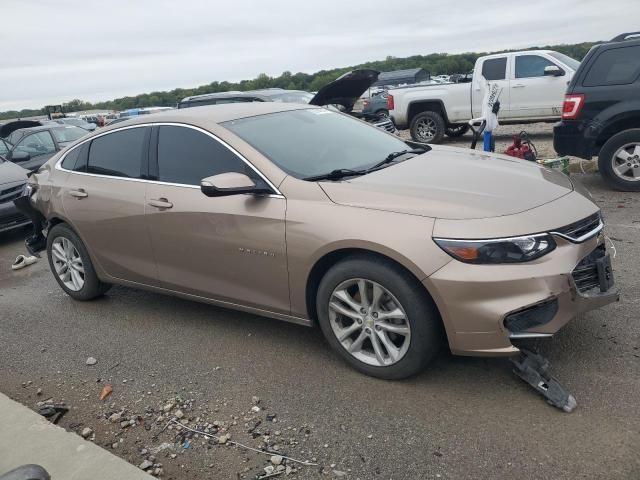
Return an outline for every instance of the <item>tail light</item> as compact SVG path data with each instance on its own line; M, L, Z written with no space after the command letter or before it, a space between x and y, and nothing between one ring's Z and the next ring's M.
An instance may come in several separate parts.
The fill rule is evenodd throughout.
M564 100L562 112L562 119L568 119L573 120L577 119L580 113L584 103L584 98L585 98L583 94L566 94Z
M393 95L389 94L388 93L387 100L387 104L388 110L394 110L394 99Z

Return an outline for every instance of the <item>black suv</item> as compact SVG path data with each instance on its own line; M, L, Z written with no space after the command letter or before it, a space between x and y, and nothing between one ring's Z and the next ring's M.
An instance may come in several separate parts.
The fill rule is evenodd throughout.
M626 191L640 191L640 32L621 34L609 42L594 46L586 55L568 87L563 106L562 121L554 127L554 148L561 155L569 155L590 159L597 154L599 158L599 170L606 182L616 189Z

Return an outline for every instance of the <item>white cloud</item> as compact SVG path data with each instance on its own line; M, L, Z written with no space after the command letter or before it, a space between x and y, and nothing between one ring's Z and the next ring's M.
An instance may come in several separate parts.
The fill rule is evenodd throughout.
M633 0L608 1L606 9L600 0L541 0L534 2L515 2L507 0L458 1L407 0L392 2L376 0L273 1L137 0L3 0L0 11L3 20L0 35L3 54L0 64L0 111L41 106L77 98L94 101L177 87L192 87L213 81L250 79L262 72L275 76L285 70L312 72L319 69L351 65L392 55L401 56L439 52L487 51L541 45L607 39L635 27L635 19L640 18L640 2Z

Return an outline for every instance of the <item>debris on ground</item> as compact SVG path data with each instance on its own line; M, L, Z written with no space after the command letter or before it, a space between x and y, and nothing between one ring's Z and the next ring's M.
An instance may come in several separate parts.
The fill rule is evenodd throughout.
M89 356L86 361L86 365L92 366L96 364L97 363L97 359L93 357Z
M93 431L91 428L87 427L83 429L81 433L81 436L85 439L89 438L93 433Z
M101 390L99 397L100 400L103 401L113 392L112 386L107 384Z

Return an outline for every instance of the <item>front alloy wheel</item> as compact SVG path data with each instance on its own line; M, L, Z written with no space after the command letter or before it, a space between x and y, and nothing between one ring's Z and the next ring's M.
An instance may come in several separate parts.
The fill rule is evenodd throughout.
M634 143L636 142L623 145L614 153L612 160L612 168L614 173L621 179L625 181L631 181L636 182L640 181L640 143Z
M338 341L347 352L361 362L374 366L387 366L395 364L404 357L410 344L411 329L404 309L398 300L385 288L376 282L361 278L355 278L343 282L335 288L331 296L329 306L329 317L332 330Z
M52 260L55 272L61 282L70 290L76 292L81 290L85 282L85 272L82 259L76 247L72 244L70 240L64 237L57 237L52 244Z

